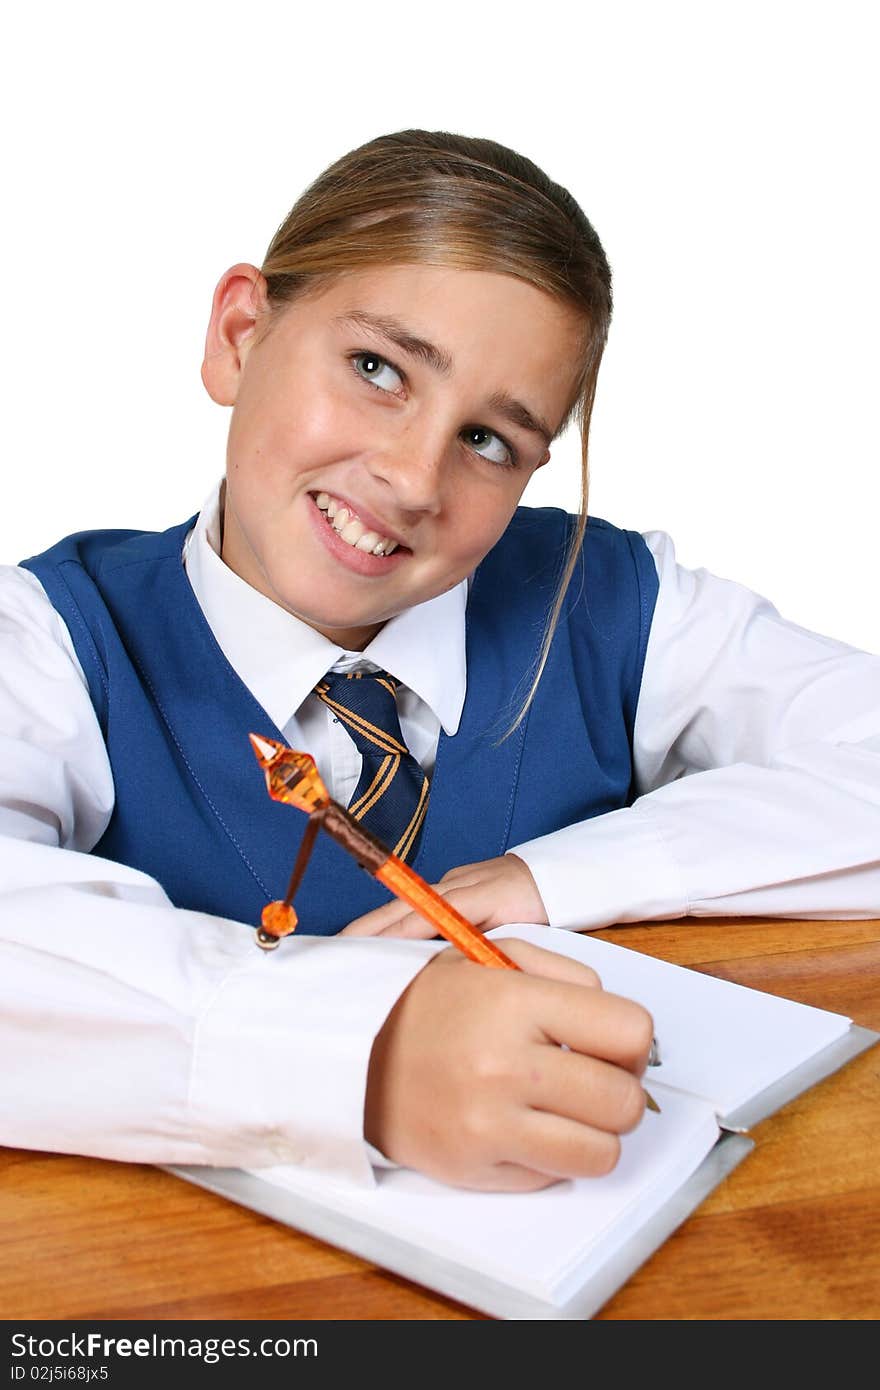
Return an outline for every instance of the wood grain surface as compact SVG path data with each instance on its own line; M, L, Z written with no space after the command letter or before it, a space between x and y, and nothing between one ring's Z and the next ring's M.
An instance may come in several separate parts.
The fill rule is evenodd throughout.
M192 1186L150 1166L0 1148L0 1316L4 1319L228 1319L467 1320L482 1316L367 1263ZM752 1130L757 1148L598 1313L599 1319L859 1319L880 1317L880 1052L877 1046ZM688 918L678 921L604 929L595 936L758 989L846 1014L867 1027L880 1030L880 921L808 921Z

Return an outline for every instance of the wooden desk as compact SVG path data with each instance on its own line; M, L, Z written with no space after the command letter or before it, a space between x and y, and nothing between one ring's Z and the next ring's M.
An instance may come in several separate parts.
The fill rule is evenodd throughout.
M471 1311L148 1166L0 1149L0 1319L85 1319L470 1319ZM607 1305L598 1316L608 1319L870 1319L880 1317L880 1046L868 1052L755 1128L756 1149ZM880 1031L880 921L822 922L689 919L675 922L603 930L596 935L710 974L849 1015L862 1024Z

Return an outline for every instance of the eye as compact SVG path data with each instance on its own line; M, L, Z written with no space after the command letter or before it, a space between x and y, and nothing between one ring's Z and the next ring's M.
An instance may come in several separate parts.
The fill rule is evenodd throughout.
M495 457L488 454L479 455L499 467L515 467L518 461L515 450L500 436L493 431L481 426L468 426L465 432L468 436L477 435L483 435L495 441L495 446L500 446L504 457Z
M399 390L377 384L375 377L379 377L386 370L392 372L402 384L406 382L402 372L386 359L374 352L366 350L362 350L349 355L349 360L356 375L367 384L387 394L400 395ZM483 426L468 426L464 432L468 435L482 435L494 441L496 450L500 446L502 458L481 452L475 445L471 445L480 457L500 468L512 468L517 466L519 459L516 451L503 437ZM360 368L360 362L371 374L366 376Z
M353 369L358 376L376 389L391 394L397 394L394 390L385 386L378 385L373 375L364 375L358 367L358 363L362 362L374 371L378 370L377 375L387 368L397 376L399 381L403 381L402 374L385 359L370 351L360 351L350 356Z

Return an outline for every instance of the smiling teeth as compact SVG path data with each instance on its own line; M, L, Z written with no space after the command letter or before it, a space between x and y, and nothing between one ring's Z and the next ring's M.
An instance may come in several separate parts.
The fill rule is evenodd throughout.
M318 507L326 516L329 522L342 540L358 550L375 555L389 555L398 547L398 543L373 531L368 531L363 524L350 510L328 494L323 492L316 495L315 500Z

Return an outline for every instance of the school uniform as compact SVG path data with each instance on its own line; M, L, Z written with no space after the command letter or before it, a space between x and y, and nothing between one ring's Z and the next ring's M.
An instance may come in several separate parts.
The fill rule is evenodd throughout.
M536 701L517 733L499 745L538 649L571 519L553 509L524 509L469 582L390 621L363 653L345 653L243 582L219 560L218 482L198 515L163 533L82 533L0 574L1 734L7 750L0 779L0 930L9 1001L4 1030L16 1053L2 1142L153 1161L240 1164L298 1161L372 1179L361 1129L370 1042L403 988L442 943L332 937L335 931L388 896L323 836L296 900L303 926L268 958L251 941L262 903L283 895L305 816L270 801L245 734L252 730L310 750L335 799L348 802L360 765L348 735L310 691L329 669L386 668L400 680L401 731L433 783L416 869L433 882L449 867L513 850L530 866L553 926L584 927L686 915L873 916L880 914L880 658L793 625L744 586L680 566L665 532L630 533L593 517Z

